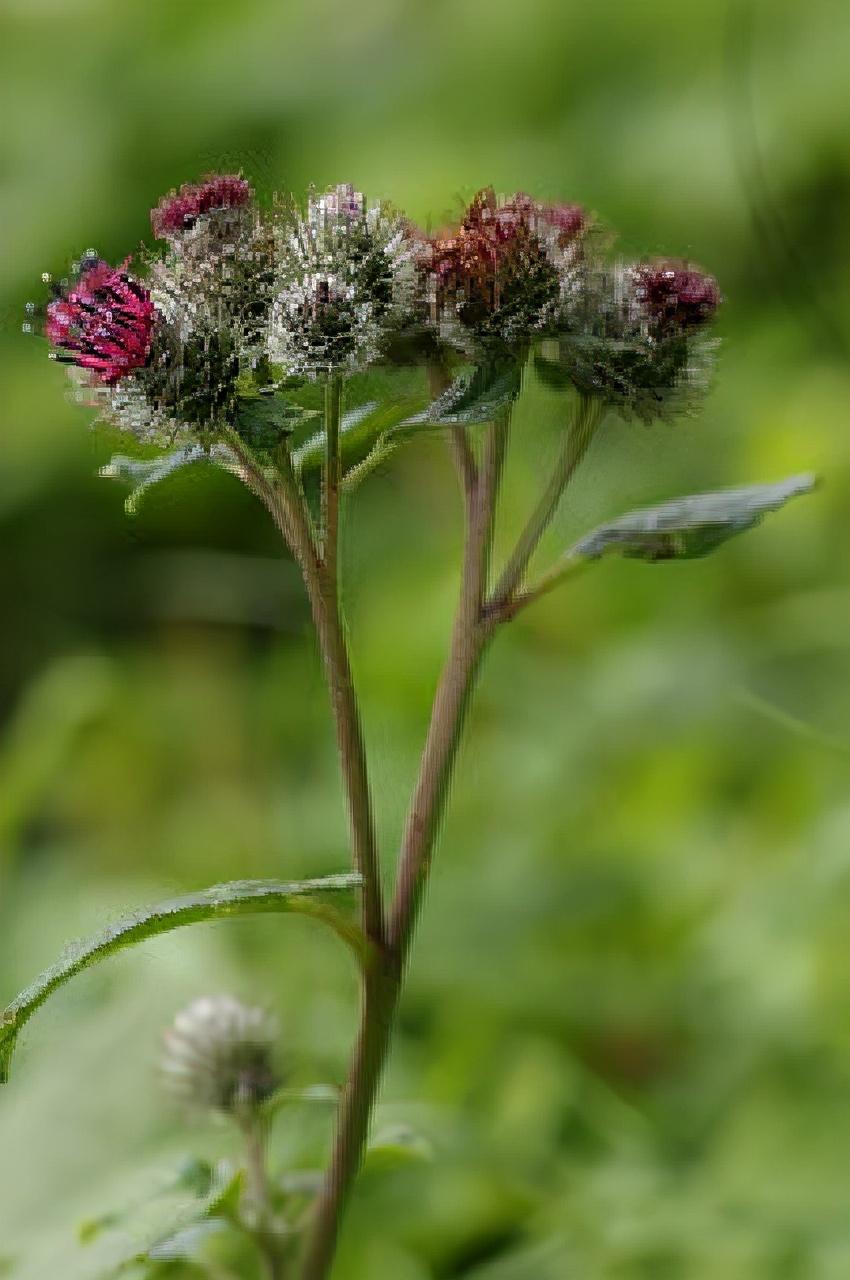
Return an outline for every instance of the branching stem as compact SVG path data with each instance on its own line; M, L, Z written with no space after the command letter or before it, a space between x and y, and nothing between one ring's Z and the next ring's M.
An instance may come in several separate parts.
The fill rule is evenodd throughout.
M328 382L325 414L326 448L322 508L322 547L319 551L307 507L287 451L283 452L275 482L253 467L250 481L265 502L301 567L320 641L336 722L339 748L350 812L354 862L364 879L363 924L374 950L364 972L359 1030L341 1099L331 1160L314 1209L300 1273L302 1280L326 1280L331 1270L342 1216L366 1146L370 1119L390 1045L391 1030L411 944L428 877L469 704L485 650L498 626L538 590L516 596L532 555L589 444L599 417L592 402L582 399L559 463L490 598L488 587L496 511L509 430L509 409L488 427L478 461L465 429L452 430L452 442L466 501L466 527L460 588L447 659L437 686L432 713L404 831L393 901L385 920L364 745L339 598L338 560L340 383ZM439 369L432 374L432 392L438 391Z
M506 606L521 585L532 556L551 521L563 494L587 451L601 417L601 403L598 399L581 396L571 429L567 435L556 463L545 489L514 550L498 582L488 609L496 615Z

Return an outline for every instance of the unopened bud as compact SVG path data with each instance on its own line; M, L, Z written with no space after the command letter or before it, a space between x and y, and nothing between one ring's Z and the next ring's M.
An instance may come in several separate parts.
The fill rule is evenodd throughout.
M234 1114L255 1108L273 1092L279 1083L273 1060L277 1029L275 1021L264 1009L245 1005L230 995L199 997L176 1015L173 1025L164 1033L161 1067L166 1086L175 1097L192 1107Z

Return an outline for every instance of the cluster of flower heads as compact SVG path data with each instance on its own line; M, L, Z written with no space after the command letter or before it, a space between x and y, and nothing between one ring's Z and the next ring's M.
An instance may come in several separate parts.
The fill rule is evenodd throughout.
M472 364L525 354L533 343L544 343L543 363L565 384L647 419L674 405L699 381L711 345L703 335L721 300L715 280L688 264L667 260L631 265L603 260L590 218L577 204L543 204L521 193L504 200L488 188L475 195L457 227L426 235L389 204L369 202L349 184L309 198L306 209L284 199L263 210L241 175L212 175L166 195L151 213L152 230L164 248L143 251L133 273L128 260L116 269L89 253L76 265L72 279L55 285L43 326L57 358L74 366L81 396L100 407L104 416L144 440L164 440L187 434L209 439L234 422L240 395L281 382L355 372L380 361L452 355Z

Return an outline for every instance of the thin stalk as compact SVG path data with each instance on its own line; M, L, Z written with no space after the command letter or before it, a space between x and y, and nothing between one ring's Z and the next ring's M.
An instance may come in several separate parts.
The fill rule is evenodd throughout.
M365 976L360 1025L347 1084L344 1089L331 1163L317 1204L300 1280L326 1280L332 1266L341 1220L367 1141L369 1123L389 1048L391 1028L399 998L405 968L430 869L439 828L444 815L461 736L483 656L500 620L498 608L513 597L536 547L589 444L598 421L598 410L590 401L582 400L569 438L554 475L508 563L488 608L487 593L496 508L509 428L509 414L489 427L480 463L474 464L467 436L454 440L467 499L467 524L460 589L447 660L437 686L430 723L402 839L398 876L383 942Z
M335 582L337 578L338 541L339 533L339 510L341 479L341 467L339 438L342 394L342 378L333 374L328 377L325 388L324 424L325 430L325 458L322 494L322 551L323 569L328 579Z
M587 451L601 417L600 401L583 395L579 402L573 423L545 489L516 546L499 580L487 611L496 614L506 606L520 585L533 554L552 519L562 496Z
M279 452L276 479L269 478L233 432L229 440L250 485L266 506L301 569L318 636L334 717L343 781L346 792L354 866L362 877L362 912L364 932L376 946L383 940L384 920L376 835L373 817L365 747L339 598L335 559L333 575L319 558L309 513L286 447Z
M391 1031L400 989L400 973L390 953L383 948L364 979L358 1035L340 1105L331 1159L314 1210L301 1272L301 1280L326 1280L333 1262L342 1218L365 1149L371 1115L389 1048Z
M255 1242L263 1263L263 1267L267 1280L283 1280L285 1272L282 1250L282 1242L275 1232L273 1220L273 1213L267 1169L267 1129L264 1119L252 1109L239 1119L242 1133L245 1168L245 1201L248 1211L248 1220L245 1227Z
M389 1048L391 1028L399 998L404 966L438 828L447 798L449 780L468 703L484 646L493 629L482 616L497 496L509 423L506 417L489 430L468 513L461 584L449 656L436 692L432 718L404 834L397 887L384 948L377 953L374 966L366 975L359 1033L338 1119L337 1134L329 1170L317 1206L301 1274L302 1280L326 1280L333 1262L341 1218L362 1158L372 1111Z
M568 579L573 579L597 562L587 557L569 554L563 557L525 590L515 593L506 600L489 604L485 608L486 616L496 623L506 622L512 619L522 610L538 600Z
M387 943L401 970L406 959L428 875L439 826L445 811L450 781L471 696L486 643L493 631L483 615L497 497L504 455L507 419L489 428L469 516L460 591L448 656L435 696L429 728L402 841L398 878L387 927Z
M449 441L468 511L473 498L477 477L477 466L466 427L454 424L449 430ZM435 358L427 365L427 373L429 392L433 402L445 393L451 384L451 376L443 360Z

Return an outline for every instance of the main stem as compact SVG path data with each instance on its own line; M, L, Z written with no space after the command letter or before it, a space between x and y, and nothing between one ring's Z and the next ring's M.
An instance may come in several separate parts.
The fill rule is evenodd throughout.
M422 893L439 822L445 807L449 780L472 687L486 639L493 627L482 619L496 498L507 432L507 419L491 427L470 505L461 587L449 654L436 694L431 724L403 840L398 885L385 943L378 949L365 976L360 1026L347 1084L343 1092L331 1165L318 1201L302 1272L302 1280L325 1280L332 1265L342 1213L358 1169L368 1133L368 1127L386 1057L415 915Z
M385 929L365 974L359 1031L339 1111L336 1137L330 1164L317 1204L301 1272L301 1280L326 1280L333 1262L342 1215L362 1158L371 1115L388 1051L392 1026L415 926L426 886L439 827L444 816L452 774L469 705L485 650L499 623L500 615L486 598L496 508L509 424L509 413L489 427L480 464L474 470L467 437L455 440L467 493L467 526L461 584L448 657L438 684L418 776L404 830L396 890ZM596 424L595 410L584 402L555 474L525 530L492 598L496 603L513 594L565 488L584 455Z

